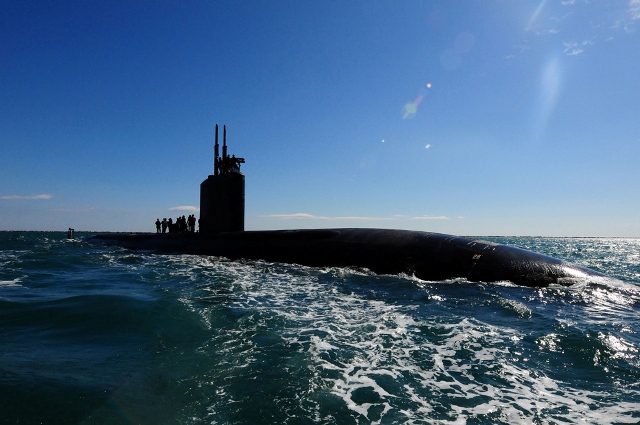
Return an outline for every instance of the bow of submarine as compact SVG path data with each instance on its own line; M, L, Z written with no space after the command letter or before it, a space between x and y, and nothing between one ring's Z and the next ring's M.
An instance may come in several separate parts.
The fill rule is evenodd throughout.
M530 287L546 287L553 284L564 286L569 286L595 278L601 278L606 276L599 272L549 256L520 248L483 241L472 241L462 250L464 254L458 254L465 256L469 267L466 276L469 280L490 282L503 281L509 281L515 284Z

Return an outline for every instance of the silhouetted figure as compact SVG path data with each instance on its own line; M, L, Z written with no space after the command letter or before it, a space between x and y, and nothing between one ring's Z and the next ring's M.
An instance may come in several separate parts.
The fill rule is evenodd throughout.
M187 221L185 216L183 215L181 218L180 224L181 232L183 232L183 233L187 231Z
M192 233L196 231L195 230L196 219L194 214L188 217L188 231Z
M164 217L161 223L162 227L162 232L163 234L166 233L167 227L168 225L166 217L165 219Z
M172 233L174 231L173 226L173 221L171 217L170 217L168 221L168 229L169 233Z
M160 233L161 229L161 223L158 217L155 223L156 227L156 233Z

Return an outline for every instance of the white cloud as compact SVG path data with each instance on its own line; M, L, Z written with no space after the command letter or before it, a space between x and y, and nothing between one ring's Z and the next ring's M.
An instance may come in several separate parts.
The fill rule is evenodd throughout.
M423 215L425 216L410 217L410 219L415 220L450 220L450 218L445 216L435 216Z
M629 12L631 15L631 19L636 20L640 19L640 0L630 0L629 3Z
M593 38L589 40L585 40L580 43L574 42L567 42L563 43L564 48L563 53L567 55L578 55L584 53L584 48L595 45Z
M194 212L198 212L199 210L199 208L195 206L179 206L170 208L169 207L169 211L177 211Z
M288 220L350 220L363 221L385 220L389 221L406 219L413 220L450 220L450 218L446 216L433 216L427 215L414 217L403 215L396 215L392 217L382 217L360 216L321 216L305 213L295 213L291 214L277 214L263 215L260 217L268 218L272 218Z
M564 48L563 53L570 56L573 55L578 55L584 52L584 50L580 48L580 44L576 42L567 42L563 43ZM584 42L582 45L586 45Z
M276 214L264 215L260 217L273 218L294 219L317 219L328 218L326 217L314 216L314 215L303 213L296 213L292 214Z
M318 216L310 214L304 213L295 213L291 214L276 214L264 215L260 217L271 218L307 220L372 220L393 220L393 218L385 217L347 216Z
M7 200L21 200L25 199L30 200L44 200L51 199L53 196L49 194L38 194L40 195L22 196L16 195L12 195L0 196L0 199Z

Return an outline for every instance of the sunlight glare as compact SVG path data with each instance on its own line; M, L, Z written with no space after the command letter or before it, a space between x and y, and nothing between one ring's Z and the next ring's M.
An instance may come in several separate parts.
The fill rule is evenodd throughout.
M561 83L561 68L558 58L554 57L546 63L542 71L540 86L540 92L538 110L538 114L535 132L537 137L543 136L549 120L555 108L559 95Z
M527 29L530 29L532 25L535 21L541 12L545 5L547 1L548 0L542 0L534 12L534 13L529 21Z

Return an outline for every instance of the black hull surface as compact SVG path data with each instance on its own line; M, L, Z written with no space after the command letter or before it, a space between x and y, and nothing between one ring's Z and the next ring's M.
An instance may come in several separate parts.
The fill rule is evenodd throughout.
M392 274L405 273L427 281L463 278L473 281L491 282L508 281L518 285L533 287L543 287L553 284L567 286L596 277L605 277L598 272L551 257L514 247L461 237L435 233L399 230L346 228L348 229L326 229L230 232L208 236L200 234L106 233L87 238L86 242L120 246L129 249L154 251L160 253L193 254L225 257L232 260L244 259L263 260L271 262L292 263L315 267L362 267L379 274Z

